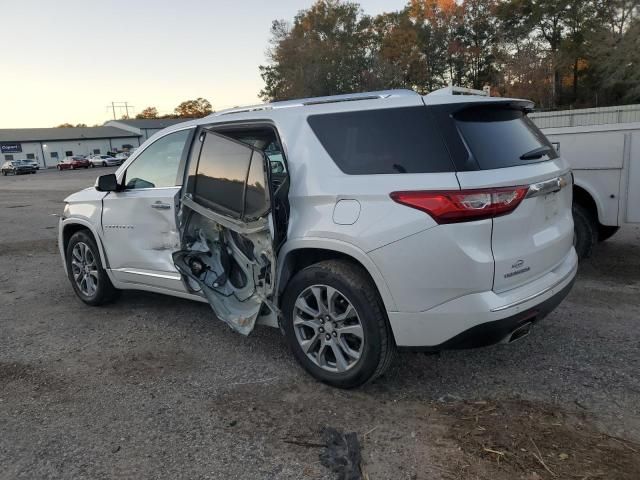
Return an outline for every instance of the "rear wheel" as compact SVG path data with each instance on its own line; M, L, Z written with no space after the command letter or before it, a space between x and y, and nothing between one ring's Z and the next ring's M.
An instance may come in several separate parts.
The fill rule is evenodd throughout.
M72 235L66 250L66 260L68 275L76 294L84 303L94 306L101 305L114 299L118 292L113 286L101 263L98 247L92 235L87 230L82 230Z
M391 363L395 353L395 346L382 303L375 286L360 266L339 260L328 260L310 266L297 273L287 287L283 301L283 325L290 348L298 361L309 373L322 382L341 388L351 388L360 386L382 375Z
M574 223L574 244L577 254L580 259L587 258L590 256L594 247L598 241L598 229L597 222L592 213L582 205L574 203L572 208Z
M605 241L614 235L618 231L620 227L618 226L599 225L598 230L598 241L601 242Z

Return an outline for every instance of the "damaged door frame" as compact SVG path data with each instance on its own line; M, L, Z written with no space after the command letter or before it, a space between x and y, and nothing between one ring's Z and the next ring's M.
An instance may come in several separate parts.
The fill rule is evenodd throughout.
M249 132L264 129L270 131L278 145L286 171L286 175L281 185L286 183L286 192L288 195L289 171L286 154L279 132L273 122L262 120L247 122L227 122L219 124L202 125L195 132L187 163L183 168L183 178L179 209L177 213L177 224L182 238L194 213L199 215L241 236L258 234L262 231L267 232L270 245L270 287L265 295L257 291L255 286L252 296L264 306L269 307L259 309L253 318L250 328L222 319L239 332L248 334L256 323L278 328L280 312L275 301L277 293L277 254L284 241L287 231L279 232L275 216L274 202L275 194L279 189L274 189L270 161L264 150L233 136L225 135L226 132ZM252 152L243 189L243 212L238 219L229 214L212 210L195 201L193 195L196 185L196 179L207 133L238 144ZM243 218L246 205L246 194L248 178L256 153L262 162L268 205L268 212L256 219L247 221ZM179 269L187 291L193 291L189 283L195 279L183 266ZM220 319L220 314L213 305L215 299L208 301ZM204 285L200 284L200 295L204 295ZM286 218L288 218L288 197L286 203ZM192 147L200 141L200 148ZM185 248L184 240L181 240L183 249ZM207 292L209 297L213 292ZM214 290L213 295L218 296ZM222 297L227 296L220 293Z

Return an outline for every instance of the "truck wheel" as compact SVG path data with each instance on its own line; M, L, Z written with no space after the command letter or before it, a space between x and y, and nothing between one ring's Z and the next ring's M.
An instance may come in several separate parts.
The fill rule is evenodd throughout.
M330 385L341 388L352 388L360 386L383 374L395 355L395 345L384 307L375 286L360 267L348 262L337 260L328 260L311 265L296 274L287 287L283 300L283 326L289 346L299 363L315 378Z
M614 235L618 231L620 227L619 226L615 226L599 225L598 230L598 242L602 242L608 239Z
M580 259L588 258L591 254L594 247L598 241L598 230L597 221L589 210L578 204L574 204L572 208L574 223L574 245L577 254Z

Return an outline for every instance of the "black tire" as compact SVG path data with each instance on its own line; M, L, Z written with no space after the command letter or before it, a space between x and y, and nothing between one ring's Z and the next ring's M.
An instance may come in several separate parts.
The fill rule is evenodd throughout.
M88 230L81 230L72 235L66 249L66 262L68 277L77 296L85 303L92 306L99 306L114 300L119 292L112 284L101 262L99 250L93 237ZM72 269L72 255L73 249L78 243L83 243L90 249L91 253L96 260L97 274L98 279L97 283L97 287L93 295L87 295L81 291L73 276Z
M341 388L353 388L358 387L382 375L392 362L396 351L395 342L387 318L386 312L375 286L361 267L343 260L328 260L317 263L305 268L296 274L287 285L282 304L283 319L282 323L289 346L299 363L314 377L324 383ZM358 314L364 335L364 343L360 357L354 365L344 372L330 372L321 368L304 353L296 337L293 324L294 305L298 297L304 290L313 285L326 285L337 289L347 297Z
M598 241L601 242L605 241L610 238L617 233L620 227L619 226L615 226L599 225L598 230Z
M574 222L575 239L574 244L578 257L581 259L589 258L595 245L598 241L598 226L597 221L592 213L580 204L574 204L572 209Z
M7 172L4 170L2 170L2 174L3 176L7 176Z

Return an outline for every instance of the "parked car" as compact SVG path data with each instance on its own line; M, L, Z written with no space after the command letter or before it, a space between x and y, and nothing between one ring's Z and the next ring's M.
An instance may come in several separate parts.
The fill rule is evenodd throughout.
M67 156L62 159L57 165L58 170L65 170L69 169L73 170L81 168L88 168L91 164L89 160L81 156Z
M24 159L20 161L28 165L32 166L37 170L41 169L39 164L36 160L30 159Z
M107 155L93 155L88 158L91 167L100 166L104 167L111 166L118 166L122 164L121 160L111 156Z
M151 137L113 174L99 176L94 190L84 190L66 198L59 230L60 251L72 287L83 302L96 306L113 299L119 289L141 289L210 303L215 315L240 334L249 334L257 323L280 327L297 361L317 379L340 388L356 387L384 373L398 349L433 351L511 342L529 334L530 328L558 305L571 289L578 265L573 240L571 174L568 165L527 117L531 101L458 94L452 88L422 96L410 91L388 91L275 103L268 106L233 109L167 128ZM285 167L270 168L268 156Z
M4 162L0 170L4 176L11 174L15 175L24 174L35 174L37 169L26 160L13 160Z
M640 223L640 122L630 123L548 128L542 130L571 166L574 176L573 199L573 213L576 237L575 248L580 258L588 258L597 244L606 240L615 234L622 223Z

